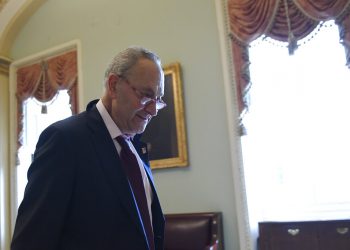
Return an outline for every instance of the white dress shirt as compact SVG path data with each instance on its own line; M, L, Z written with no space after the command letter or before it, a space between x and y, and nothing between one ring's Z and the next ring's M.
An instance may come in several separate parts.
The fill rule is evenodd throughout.
M118 127L112 119L102 102L100 99L96 105L96 106L107 128L116 148L119 155L120 155L121 147L115 138L118 136L123 135ZM151 210L152 198L153 197L151 188L148 177L144 168L144 164L133 145L129 140L126 140L130 147L130 148L135 155L137 159L140 169L145 189L148 207L149 213L150 213L151 225L152 223L152 214Z

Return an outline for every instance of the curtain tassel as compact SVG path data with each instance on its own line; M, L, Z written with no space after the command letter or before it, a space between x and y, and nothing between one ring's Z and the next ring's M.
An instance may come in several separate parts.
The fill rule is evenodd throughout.
M43 104L45 105L42 105L41 110L41 114L47 114L48 113L47 110L47 105Z
M42 82L43 86L43 100L47 99L45 97L46 92L45 88L46 82L46 76L48 68L48 65L46 61L42 61L41 64L43 76ZM47 105L45 104L43 104L41 108L41 114L47 114Z
M293 55L295 51L298 47L297 43L297 39L294 36L292 32L290 32L288 36L288 47L289 55Z
M293 55L295 51L298 47L297 42L297 40L294 35L292 30L291 23L289 16L289 13L288 4L287 0L284 0L285 11L287 24L288 28L288 47L289 55Z

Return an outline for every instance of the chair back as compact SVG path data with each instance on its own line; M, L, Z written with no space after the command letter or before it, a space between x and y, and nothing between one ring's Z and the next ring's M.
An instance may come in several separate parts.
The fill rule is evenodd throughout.
M193 213L171 214L166 214L165 217L166 224L165 225L165 243L164 241L165 250L223 250L222 214L221 212L207 212L205 213Z

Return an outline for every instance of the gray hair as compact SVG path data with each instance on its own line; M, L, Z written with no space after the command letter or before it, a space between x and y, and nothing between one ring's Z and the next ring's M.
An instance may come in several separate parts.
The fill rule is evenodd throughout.
M161 61L159 57L153 52L149 50L142 47L133 46L135 47L130 47L119 53L114 57L108 66L105 72L104 82L106 83L107 80L110 74L114 74L124 76L127 72L127 71L137 63L139 59L143 58L151 60L161 68Z

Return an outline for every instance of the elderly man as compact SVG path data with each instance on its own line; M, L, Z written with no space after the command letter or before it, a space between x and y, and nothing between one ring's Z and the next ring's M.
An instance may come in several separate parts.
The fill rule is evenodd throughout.
M86 111L51 125L40 135L37 145L33 161L28 171L28 181L23 200L19 208L11 248L13 250L130 250L154 250L163 249L164 227L164 218L154 185L145 147L143 143L137 140L137 134L142 133L153 116L167 105L161 100L164 93L164 76L159 57L146 49L138 47L131 47L116 55L105 72L105 90L101 99L89 103Z

